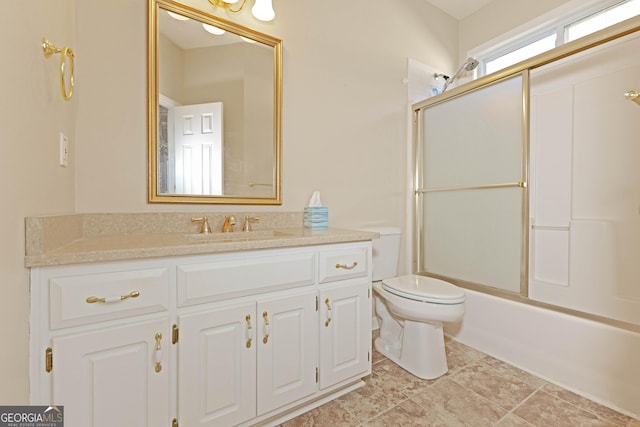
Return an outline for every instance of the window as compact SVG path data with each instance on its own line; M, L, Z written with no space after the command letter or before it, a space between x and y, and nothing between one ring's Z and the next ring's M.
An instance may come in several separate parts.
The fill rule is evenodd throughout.
M481 64L480 71L481 75L489 74L550 50L557 46L580 38L640 14L640 0L625 0L611 6L611 1L599 3L603 5L600 10L584 10L582 15L573 13L565 18L556 19L553 24L549 25L535 36L530 35L512 41L497 48L489 48L478 54L472 55L478 57Z
M640 14L640 0L631 0L612 7L578 21L570 24L565 27L565 41L572 41L630 18Z
M485 74L489 74L519 62L526 59L554 48L556 46L557 34L552 34L541 39L531 42L520 48L513 50L494 59L490 60L485 60Z

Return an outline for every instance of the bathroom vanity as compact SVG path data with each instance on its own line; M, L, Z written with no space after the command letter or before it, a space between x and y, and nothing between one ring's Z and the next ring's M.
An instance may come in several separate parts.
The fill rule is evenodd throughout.
M63 405L68 426L189 426L274 425L363 385L361 378L371 373L371 240L376 233L342 230L311 231L300 228L270 229L244 234L202 236L178 232L147 234L100 234L78 237L59 247L46 242L47 220L27 219L27 266L31 268L31 404ZM48 235L60 233L51 228Z

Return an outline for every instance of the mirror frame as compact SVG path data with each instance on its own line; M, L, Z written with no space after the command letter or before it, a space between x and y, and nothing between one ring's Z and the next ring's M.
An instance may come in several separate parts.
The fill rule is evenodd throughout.
M282 205L281 193L282 177L282 150L281 133L282 111L282 41L276 38L209 14L186 5L170 0L148 0L148 59L147 63L148 91L147 145L148 163L148 203L219 204ZM160 8L180 14L201 22L210 24L230 32L250 39L273 48L274 84L274 107L273 146L274 150L273 179L273 197L249 197L240 195L220 196L173 194L162 194L158 192L157 153L159 89L158 50L158 40L159 36L158 13Z

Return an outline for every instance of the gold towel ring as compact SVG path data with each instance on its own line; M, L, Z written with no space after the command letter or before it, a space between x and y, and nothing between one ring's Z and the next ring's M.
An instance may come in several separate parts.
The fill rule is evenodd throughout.
M628 90L624 95L626 99L634 102L639 105L640 105L640 92L636 90Z
M54 54L61 53L60 60L60 85L62 97L66 100L70 100L73 94L74 82L75 60L75 53L70 47L59 48L54 45L47 39L43 37L42 46L45 57L49 57ZM69 87L67 92L67 89L65 79L65 65L67 57L69 58L70 67L69 74Z

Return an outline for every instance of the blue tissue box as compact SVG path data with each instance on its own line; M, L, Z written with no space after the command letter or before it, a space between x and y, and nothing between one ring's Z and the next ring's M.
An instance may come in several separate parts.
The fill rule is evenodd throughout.
M320 206L321 207L304 207L304 213L303 224L305 228L316 229L328 229L328 208Z

